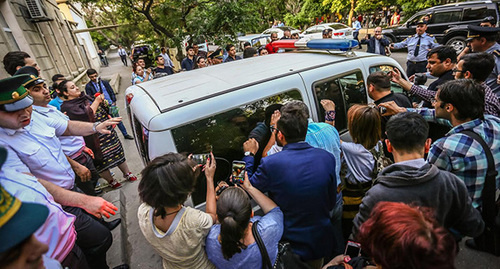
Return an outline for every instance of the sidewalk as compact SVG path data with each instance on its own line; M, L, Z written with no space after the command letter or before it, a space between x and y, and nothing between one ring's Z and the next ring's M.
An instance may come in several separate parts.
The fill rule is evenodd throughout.
M123 186L119 189L110 191L103 195L106 200L111 201L119 208L118 214L122 219L122 224L112 231L113 237L113 243L107 254L108 265L112 268L118 265L125 263L129 264L131 268L162 268L161 258L160 258L145 239L140 230L137 217L137 210L140 204L140 199L138 196L138 186L140 179L135 182L120 182ZM132 69L130 59L127 67L124 66L117 54L116 50L110 50L107 55L109 63L109 67L101 67L100 75L104 79L110 79L119 77L117 82L113 83L119 87L115 88L117 100L117 105L120 110L120 114L129 134L133 135L132 128L125 107L125 91L131 84L130 80ZM139 177L144 166L137 150L136 145L134 140L125 140L119 131L117 132L125 152L127 163L131 171ZM118 168L114 168L115 178L119 180L123 180L121 172Z

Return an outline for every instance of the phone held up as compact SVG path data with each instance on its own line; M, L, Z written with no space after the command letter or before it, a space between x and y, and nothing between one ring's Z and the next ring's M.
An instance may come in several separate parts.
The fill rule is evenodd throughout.
M193 154L191 157L191 159L195 161L198 165L205 165L207 160L210 158L210 153L206 153L202 154Z
M236 160L232 162L232 175L231 179L233 183L238 184L243 184L245 174L246 166L245 162L241 161L236 161Z
M361 251L361 244L352 241L348 241L345 249L344 255L347 255L351 257L349 258L354 258L359 256Z

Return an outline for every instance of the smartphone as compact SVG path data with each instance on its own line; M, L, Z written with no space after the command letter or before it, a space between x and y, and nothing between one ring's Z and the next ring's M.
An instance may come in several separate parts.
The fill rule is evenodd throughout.
M352 258L358 257L360 255L361 249L361 244L352 241L348 241L345 249L344 255L347 255L351 257Z
M191 157L192 161L193 159L197 164L201 165L205 165L207 160L210 158L210 154L208 153L204 153L206 154L193 154Z
M378 107L380 114L383 114L387 112L387 108L383 107L384 106L380 106Z
M232 182L234 183L243 184L246 166L245 162L241 161L233 161L232 164Z

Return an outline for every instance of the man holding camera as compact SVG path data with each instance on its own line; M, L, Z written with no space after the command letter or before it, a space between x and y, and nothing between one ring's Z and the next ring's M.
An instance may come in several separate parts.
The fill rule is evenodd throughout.
M360 41L362 44L366 44L368 45L367 52L369 53L373 53L382 55L386 56L386 47L389 46L390 42L387 38L382 35L382 28L380 27L376 27L374 31L374 37L373 35L370 39L369 36L370 35L366 35L365 39Z

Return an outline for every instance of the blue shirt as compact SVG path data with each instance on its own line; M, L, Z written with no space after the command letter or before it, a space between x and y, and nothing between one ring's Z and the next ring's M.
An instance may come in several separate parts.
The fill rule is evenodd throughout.
M61 108L61 104L63 103L63 100L58 96L57 96L49 102L49 105L53 106L59 110L60 112Z
M447 133L445 137L439 139L433 143L428 154L427 161L444 170L449 171L454 174L463 181L466 185L474 207L477 208L481 206L482 202L481 196L488 167L486 156L480 144L476 141L465 134L459 133L463 130L472 130L482 137L490 148L493 156L496 170L500 172L500 119L494 116L489 115L485 115L485 120L476 119L456 126ZM443 121L443 119L436 119L434 109L423 109L407 109L410 111L415 111L423 116L427 121ZM496 178L496 183L497 189L500 188L500 173Z
M190 59L187 57L183 59L181 63L181 69L188 71L192 70L194 67L194 60Z
M222 252L221 244L218 239L220 234L221 224L217 224L212 226L206 240L206 250L208 258L217 268L230 268L235 269L240 268L244 269L249 268L263 268L262 263L262 257L258 246L256 242L249 245L239 253L234 254L229 260L225 259ZM278 244L283 233L283 214L279 207L276 207L262 217L258 216L251 218L250 223L259 220L257 228L259 234L265 246L272 264L275 262L278 251Z
M362 28L360 22L356 20L352 23L352 28L354 28L354 31L352 32L360 32L358 31Z
M92 84L95 88L97 92L101 92L101 89L104 95L105 99L110 103L108 104L113 104L113 102L107 90L102 82L103 81L99 81L99 84L92 82ZM94 98L93 96L90 97Z
M413 61L418 62L427 61L427 54L429 50L439 46L439 44L436 40L434 36L425 33L421 35L419 52L417 56L414 56L415 51L419 39L418 35L412 35L405 39L401 42L393 44L395 49L408 48L407 61Z
M497 78L500 73L500 44L496 43L485 51L491 54L494 56L495 61L495 65L493 70L488 77L485 82L492 90L496 95L500 97L500 84L497 83Z

